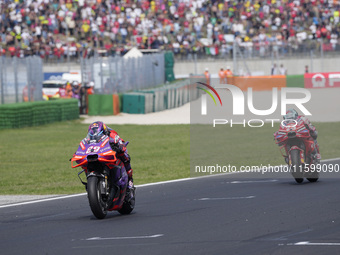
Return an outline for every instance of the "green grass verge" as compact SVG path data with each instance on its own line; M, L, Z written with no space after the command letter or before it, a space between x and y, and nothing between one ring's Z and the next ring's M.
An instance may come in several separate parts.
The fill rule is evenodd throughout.
M86 134L88 126L77 120L21 129L7 130L0 130L0 194L66 194L77 193L86 191L76 175L81 168L72 169L69 160L77 148L80 141ZM190 173L190 133L193 129L188 125L149 125L145 126L129 125L111 126L126 140L130 141L128 147L132 160L135 183L140 184L189 177ZM213 152L217 142L225 145L219 153L227 158L230 164L239 165L282 164L283 160L277 146L274 143L272 133L277 129L269 127L258 128L254 129L240 127L227 133L223 129L223 137L218 136L219 132L214 133L215 140L207 141L204 134L205 126L193 130L202 134L202 141L192 151L199 149L209 155ZM319 141L323 158L329 158L340 157L340 146L338 135L340 128L340 123L314 123L319 131ZM191 146L196 145L193 141Z
M79 120L51 124L42 126L0 131L0 194L65 194L85 192L84 186L80 182L77 175L81 168L72 169L70 159L78 147L79 143L86 135L88 125L81 124ZM186 177L189 177L189 126L182 125L154 126L118 125L113 127L122 138L130 142L128 149L132 159L135 183L139 184Z

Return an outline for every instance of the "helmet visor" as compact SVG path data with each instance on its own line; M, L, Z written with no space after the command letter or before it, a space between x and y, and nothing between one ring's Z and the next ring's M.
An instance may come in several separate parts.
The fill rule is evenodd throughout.
M297 117L295 113L291 112L290 112L285 115L283 117L284 120L291 119L296 119L296 117Z
M102 126L101 123L94 123L90 125L87 136L88 140L96 140L98 142L104 135L104 131Z

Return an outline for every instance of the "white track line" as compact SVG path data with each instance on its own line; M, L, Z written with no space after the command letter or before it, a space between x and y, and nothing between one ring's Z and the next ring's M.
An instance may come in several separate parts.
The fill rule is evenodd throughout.
M311 243L308 241L302 241L304 242L290 243L286 245L302 246L340 246L340 243Z
M244 184L251 183L263 183L272 182L276 182L279 180L261 180L259 181L238 181L226 182L224 183L233 184L241 184L246 183Z
M142 239L155 238L164 236L164 234L154 234L156 235L144 236L135 236L127 237L129 236L123 237L104 237L106 238L99 237L95 237L84 239L87 241L91 241L108 240L115 240L132 239Z
M17 203L5 205L0 206L0 209L3 208L18 206L22 205L33 204L37 203L50 201L63 199L75 197L86 195L88 193L79 193L81 194L77 194L62 196L49 198L37 200L28 201L24 202Z
M87 195L87 193L82 193L78 194L68 195L42 199L29 201L16 203L4 205L1 205L0 208L5 208L23 205L32 204L43 202L46 202L56 200L71 198L81 196ZM203 178L217 176L215 175L208 175L206 176L202 176L190 178L177 179L175 180L163 181L154 183L150 183L138 185L136 185L137 188L151 186L159 185L164 184L180 182L193 180ZM241 173L239 172L235 172L231 173L222 173L219 175L227 175Z
M322 160L320 161L323 162L328 162L333 161L340 160L340 156L339 158L328 159Z
M201 201L209 201L214 200L212 201L217 200L232 200L247 199L251 199L256 197L254 196L248 196L246 197L230 197L214 198L201 198L196 200Z
M178 179L174 180L164 181L154 183L150 183L146 184L136 185L136 187L143 187L159 185L164 184L188 181L204 178L214 177L223 175L241 174L245 172L232 172L230 173L226 173L214 174L202 176L186 178ZM23 205L32 204L43 202L46 202L56 200L71 198L80 196L87 195L87 193L82 193L78 194L68 195L62 196L49 198L37 200L23 202L11 204L3 205L0 206L0 210L1 208L5 208ZM340 160L340 158L332 158L334 159L329 159L323 160L320 162L326 162Z

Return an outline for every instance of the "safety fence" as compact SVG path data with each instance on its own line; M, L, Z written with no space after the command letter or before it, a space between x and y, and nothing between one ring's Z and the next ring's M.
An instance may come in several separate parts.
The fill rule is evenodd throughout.
M59 121L70 120L79 118L78 99L61 99L60 100L50 101L28 102L17 104L8 104L0 105L0 129L19 128L32 126L36 126Z
M12 58L0 58L0 104L15 103L21 102L36 101L42 100L42 91L43 73L42 62L41 58L34 56L22 59L14 57Z
M138 57L130 57L128 58L119 56L111 57L102 57L86 59L81 59L81 65L82 83L86 84L93 81L96 94L107 94L124 93L130 91L158 86L165 83L165 62L164 53L157 53L155 54L145 55Z

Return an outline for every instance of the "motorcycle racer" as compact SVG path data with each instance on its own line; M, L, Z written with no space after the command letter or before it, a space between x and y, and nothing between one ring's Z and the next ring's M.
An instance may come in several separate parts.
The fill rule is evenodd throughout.
M88 129L88 133L85 139L87 141L99 139L103 136L106 135L110 138L109 142L112 149L117 152L117 156L124 164L128 177L128 189L131 189L130 190L134 188L133 181L133 171L130 164L131 159L129 154L128 153L126 146L127 145L124 140L120 137L116 131L110 128L100 121L96 121L91 124Z
M292 121L297 121L295 122L303 121L305 127L309 130L310 134L314 141L314 150L312 153L314 157L318 160L322 159L321 158L321 156L319 152L319 146L317 142L317 139L318 133L316 129L311 123L309 120L309 119L304 116L298 114L298 112L294 109L289 109L283 117L283 118L287 123L291 120Z

